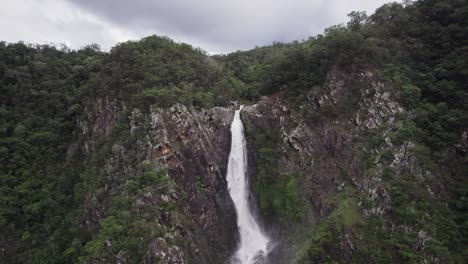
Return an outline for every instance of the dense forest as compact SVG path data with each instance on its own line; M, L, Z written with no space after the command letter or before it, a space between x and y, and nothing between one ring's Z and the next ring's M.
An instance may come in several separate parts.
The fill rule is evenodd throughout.
M393 217L395 223L411 226L428 226L434 241L426 252L422 252L410 246L417 233L379 235L373 227L379 220L374 218L363 234L374 239L353 261L357 263L367 260L376 263L408 262L420 263L426 254L432 255L435 263L462 263L468 258L467 179L468 172L466 149L457 148L459 160L453 160L451 149L467 141L468 107L468 6L466 0L421 0L386 4L371 15L361 12L352 12L348 23L327 28L324 33L302 41L279 43L224 55L212 56L187 44L177 43L165 37L150 36L140 40L120 43L108 52L102 52L96 44L77 50L56 46L0 42L0 228L0 247L7 263L88 263L93 256L101 254L96 246L96 231L86 229L82 223L85 193L98 188L104 183L89 167L99 168L103 153L90 156L70 153L70 146L78 137L76 132L80 122L100 97L125 105L127 120L132 109L137 108L144 114L180 103L202 109L230 105L233 101L252 105L263 96L279 94L302 116L314 122L346 113L352 105L320 113L300 106L307 102L307 95L320 90L331 68L338 67L342 69L375 68L380 78L392 88L392 97L408 109L410 115L402 118L403 127L398 131L396 141L410 140L418 145L418 153L427 169L437 171L438 181L448 192L440 202L429 202L412 177L394 179L393 196L401 206ZM322 229L307 251L304 263L337 263L334 231ZM274 202L270 196L257 193L262 199L260 207L284 219L295 219L297 214L294 194L285 195L284 201ZM120 247L135 249L130 257L136 264L141 257L141 245L122 239ZM267 154L264 164L266 174L274 173L274 155ZM118 218L106 218L100 233L119 225ZM164 180L162 175L148 171L149 182ZM266 134L258 143L266 149L272 141ZM417 201L416 209L407 205L410 201ZM278 182L270 188L278 189ZM288 181L279 185L288 186Z

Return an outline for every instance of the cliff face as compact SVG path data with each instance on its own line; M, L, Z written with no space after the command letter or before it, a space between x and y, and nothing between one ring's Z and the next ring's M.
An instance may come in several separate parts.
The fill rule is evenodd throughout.
M356 262L407 261L399 257L402 250L424 256L424 261L445 262L444 255L434 250L439 234L428 223L453 225L452 219L442 219L449 206L444 202L448 191L436 178L442 168L429 165L423 154L428 151L412 142L404 135L412 115L391 96L393 87L380 81L372 67L344 71L337 67L330 71L323 87L312 88L299 103L286 100L287 87L277 94L265 97L255 104L245 106L241 114L247 133L252 200L267 231L276 243L270 259L271 263L318 263L326 261ZM146 263L224 263L235 248L237 239L236 216L227 188L225 177L230 145L230 125L234 113L232 109L216 107L208 110L191 108L178 104L168 109L154 109L144 113L138 109L130 109L116 101L100 99L80 121L79 140L69 148L69 156L81 153L88 168L83 174L86 183L82 224L91 234L92 240L85 245L86 255L80 259L84 262L105 262L128 263L129 254L141 255ZM122 244L108 223L122 227L128 232L120 235L123 241L137 241L138 247ZM437 209L423 207L428 201L437 205ZM95 254L95 246L109 254ZM401 246L395 249L395 240Z
M390 131L397 129L395 118L398 113L405 113L404 109L390 97L383 84L374 79L371 71L355 73L345 73L336 69L330 73L323 90L318 94L309 94L308 99L309 105L301 105L300 108L310 108L320 116L325 111L334 111L346 104L345 100L355 100L349 112L342 112L329 117L311 119L294 110L290 110L290 105L279 96L264 97L263 100L254 105L245 107L243 118L255 129L266 130L270 127L278 127L280 137L280 166L286 171L300 171L304 172L302 193L317 209L320 216L328 215L334 206L327 201L342 189L344 185L349 184L355 185L364 193L368 193L372 198L383 202L387 200L386 190L380 185L381 179L377 169L376 175L363 176L364 165L360 153L364 149L366 132L385 128L382 134L386 143L396 153L392 164L401 169L403 164L408 162L409 157L405 156L405 145L394 150L389 138ZM352 86L367 85L368 89L363 90L362 94L355 96ZM379 207L374 208L375 213L383 213L387 207L384 203ZM368 149L372 152L378 152L378 149ZM342 171L346 171L346 177L342 177Z
M196 110L179 104L165 110L157 110L142 114L138 109L133 109L124 119L125 106L106 100L99 100L92 111L87 111L86 117L80 121L80 140L70 151L80 151L86 156L102 155L98 165L88 161L87 166L96 166L95 170L101 175L101 179L90 186L84 199L85 213L82 222L92 233L97 233L95 241L103 231L103 223L114 211L115 197L128 197L128 206L124 209L136 219L131 225L137 225L140 231L152 233L138 236L127 234L126 240L143 240L144 263L223 263L234 249L236 240L235 212L227 190L225 175L230 145L230 123L233 117L233 110L224 108L215 108L208 110ZM160 181L145 183L129 196L128 186L130 181L137 181L149 171L163 171L169 178L169 185ZM126 263L129 252L113 249L112 239L108 237L104 245L111 254L105 257L88 255L88 260ZM102 153L105 148L111 148L107 153ZM119 126L128 126L120 131Z
M254 191L259 198L260 207L272 234L280 241L273 253L273 263L285 263L292 260L301 263L318 263L328 260L344 262L355 261L382 261L381 252L391 252L398 249L382 249L388 245L384 237L404 241L406 236L412 237L409 247L416 252L421 252L426 261L444 262L444 258L431 252L430 245L437 242L433 231L424 222L412 221L419 213L403 215L405 210L416 212L425 199L441 206L440 211L434 212L426 208L432 219L449 208L444 202L447 191L436 178L441 168L430 167L419 147L401 135L405 128L405 120L412 116L390 94L392 87L381 82L372 67L345 72L336 67L328 75L327 80L321 89L310 89L306 101L299 105L285 101L282 95L287 89L277 94L265 97L257 104L245 107L241 116L246 124L251 154L251 163L256 164L251 174ZM262 196L266 190L289 174L293 174L298 201L283 207L263 206ZM275 130L277 141L272 148L276 150L278 165L274 180L261 176L265 159L264 150L258 143L266 132ZM299 217L284 216L283 212L293 206L299 208ZM415 197L401 192L418 193ZM280 196L280 191L275 191L275 195ZM398 262L404 259L392 258Z

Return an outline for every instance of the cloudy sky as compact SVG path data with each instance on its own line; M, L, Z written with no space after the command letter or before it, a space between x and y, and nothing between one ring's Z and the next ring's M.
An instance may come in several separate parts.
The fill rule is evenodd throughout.
M194 46L199 47L211 53L224 53L269 44L275 41L285 42L304 39L311 35L322 33L327 26L347 22L347 14L354 10L365 11L370 15L378 7L391 0L185 0L1 0L0 17L0 40L11 42L24 41L30 43L62 43L76 49L91 43L99 44L106 51L119 42L138 39L148 35L165 35L179 42L186 42Z

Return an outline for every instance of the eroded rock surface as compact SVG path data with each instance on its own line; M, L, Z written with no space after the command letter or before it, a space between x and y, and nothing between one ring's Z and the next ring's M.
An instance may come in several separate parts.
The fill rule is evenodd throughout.
M160 234L145 243L148 249L144 257L145 263L221 263L226 260L234 249L237 230L235 224L235 212L227 190L225 175L230 145L230 125L234 112L230 109L217 107L209 110L198 110L178 104L169 109L160 109L143 114L139 109L133 109L127 121L130 129L128 137L136 139L130 144L118 141L113 144L111 152L105 159L106 175L105 194L90 192L85 196L85 214L83 222L91 231L99 232L100 223L106 215L111 203L110 198L119 190L118 183L138 177L141 172L141 165L150 166L156 170L164 170L175 184L165 192L156 186L145 187L133 202L131 212L136 213L154 213L156 221L150 228ZM89 110L86 119L80 121L82 131L78 147L85 155L102 147L99 142L110 136L125 108L105 100L100 100L93 112ZM111 262L126 263L125 252L119 252ZM177 210L166 208L170 204L181 207Z
M264 97L256 104L245 107L242 116L253 132L277 129L280 136L280 150L279 167L282 173L297 173L299 185L302 200L317 213L317 222L331 215L339 204L336 198L348 185L357 190L358 213L364 220L374 216L382 216L391 227L391 215L393 211L392 198L383 179L385 167L390 167L395 178L409 171L423 178L431 177L431 172L422 170L412 152L413 142L404 142L398 145L392 144L390 137L402 125L396 121L401 114L412 116L399 103L392 98L385 84L379 81L372 68L343 72L337 67L329 73L326 83L319 89L308 93L306 104L298 106L284 100L281 94ZM296 226L281 224L278 233L280 244L275 251L274 263L281 263L295 256L305 241L295 241L290 237L297 227L313 230L315 224L304 221ZM340 245L340 259L346 260L354 251L361 238L353 228L344 228L339 235ZM383 140L374 146L366 142L371 138L368 134L374 134ZM369 159L375 164L375 168L367 170ZM430 238L420 235L422 245ZM251 141L249 151L256 152ZM391 157L384 157L383 152L391 153ZM304 114L306 108L314 114ZM252 162L255 163L255 153L252 153Z

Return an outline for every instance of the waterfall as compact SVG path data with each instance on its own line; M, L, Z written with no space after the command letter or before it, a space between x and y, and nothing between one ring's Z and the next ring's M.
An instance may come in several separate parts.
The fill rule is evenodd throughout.
M237 215L237 225L239 230L240 238L238 247L231 260L231 264L255 264L264 263L268 252L268 245L269 239L262 231L259 225L256 221L252 213L249 204L249 190L248 181L246 177L247 171L247 157L243 126L240 117L240 113L242 106L235 113L231 126L231 132L232 136L231 143L231 148L228 165L227 176L228 187L230 195L234 203Z

